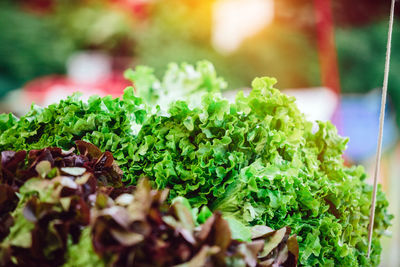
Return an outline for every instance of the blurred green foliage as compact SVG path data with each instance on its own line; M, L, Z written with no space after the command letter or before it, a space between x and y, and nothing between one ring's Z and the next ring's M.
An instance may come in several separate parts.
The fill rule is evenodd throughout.
M119 55L124 54L132 55L133 51L134 27L134 19L131 13L110 4L109 0L89 0L85 1L77 0L56 0L54 7L49 17L52 22L59 30L60 34L71 41L74 45L74 49L97 49L105 51L113 55Z
M114 56L133 57L135 64L145 64L153 67L158 76L170 61L192 63L205 59L212 61L220 74L226 78L230 88L247 87L255 76L276 76L280 81L280 87L304 87L318 85L318 64L316 52L312 40L305 34L287 25L276 23L270 25L256 36L245 41L237 51L229 55L223 55L217 52L211 44L212 34L212 10L215 0L192 1L182 0L156 1L149 4L146 19L136 17L132 10L125 10L120 6L111 4L110 0L88 0L84 1L72 0L55 0L51 10L40 15L32 14L22 10L17 2L2 5L0 12L0 96L10 89L16 88L37 77L48 74L65 72L65 63L69 55L77 50L90 49L102 50Z
M124 12L108 5L109 1L103 0L97 1L55 0L52 8L49 12L37 13L25 7L21 6L19 1L8 1L0 2L0 98L10 91L22 86L27 82L43 75L65 73L67 60L72 53L78 50L91 49L97 49L105 51L113 55L133 55L133 20L128 12Z
M136 44L135 55L137 63L153 67L157 76L161 76L169 62L186 62L192 64L203 59L207 59L211 61L216 65L218 70L224 66L226 58L215 51L212 47L210 42L211 38L211 4L215 1L211 0L199 1L171 0L167 3L164 1L156 1L151 7L149 19L139 24L136 30Z
M22 11L13 5L4 2L0 4L0 97L10 90L17 88L26 82L39 76L47 74L60 73L64 72L65 64L68 56L72 50L72 45L70 40L61 37L58 33L56 28L45 18L41 18Z
M227 80L229 88L248 87L255 76L273 76L279 79L281 87L305 87L319 85L319 71L317 53L313 43L307 35L287 25L275 23L267 27L257 35L245 40L237 51L227 56L219 54L211 45L212 25L212 4L216 1L212 0L200 1L173 0L169 1L156 1L152 6L150 18L144 24L136 29L136 55L137 63L153 66L157 75L161 74L167 63L172 61L194 63L199 60L206 59L213 62L218 72Z
M232 55L232 63L229 69L231 76L239 77L242 83L240 86L248 86L254 77L269 76L277 78L281 88L303 88L320 85L319 67L317 50L314 43L303 33L295 30L283 24L274 23L270 25L256 35L246 40L238 50Z
M354 28L342 28L336 30L336 38L339 62L342 92L347 93L365 93L377 88L382 87L385 58L386 50L388 25L386 21L372 24L366 26ZM400 43L400 23L396 22L393 29L391 64L388 92L396 112L398 125L400 125L400 76L396 74L400 71L400 50L396 49Z

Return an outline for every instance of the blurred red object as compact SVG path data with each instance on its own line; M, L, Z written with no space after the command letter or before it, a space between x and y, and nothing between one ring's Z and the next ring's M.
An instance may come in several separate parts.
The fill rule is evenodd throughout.
M39 14L43 14L51 12L55 3L54 4L54 0L20 0L20 3L23 8L32 13Z
M148 14L148 6L151 1L147 0L109 0L103 2L106 4L115 4L120 7L121 7L125 10L129 10L133 13L135 17L140 18L146 18ZM32 13L43 14L52 12L54 6L58 4L56 0L19 0L19 2L23 8ZM96 1L91 1L94 2ZM84 5L84 1L83 2Z
M123 73L119 72L115 72L110 75L94 83L79 83L71 80L64 76L55 75L42 77L34 80L25 85L23 91L23 97L29 102L33 102L39 105L44 106L73 94L75 92L81 92L84 96L97 95L103 96L110 95L113 97L120 97L123 93L123 91L126 87L131 85L131 83L123 78Z
M148 15L148 8L150 1L148 0L112 0L110 1L130 10L134 15L137 18L143 19L147 17Z
M331 2L328 0L315 0L316 23L317 37L317 43L319 51L319 56L321 71L321 75L322 85L334 91L335 93L340 94L340 82L338 68L337 57L334 36L334 27L332 15L332 11Z
M334 34L334 25L332 13L332 4L331 0L314 0L314 5L316 20L317 41L319 58L321 73L321 81L323 86L330 89L340 97L341 90L338 63L335 43ZM340 112L340 105L338 105L335 112L332 117L332 121L338 129L340 134L342 131Z

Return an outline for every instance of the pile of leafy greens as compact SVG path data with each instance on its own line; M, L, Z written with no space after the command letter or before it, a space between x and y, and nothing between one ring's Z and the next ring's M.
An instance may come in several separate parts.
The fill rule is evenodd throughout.
M319 122L318 131L312 132L312 123L307 121L297 108L294 98L286 96L273 87L277 80L269 78L255 78L250 95L238 94L233 104L215 94L215 86L224 87L222 83L211 66L205 67L208 63L203 62L201 67L171 67L161 82L146 67L126 73L134 82L139 95L135 97L133 87L127 88L121 99L92 97L86 103L74 96L46 108L33 107L28 114L18 119L9 114L0 115L0 150L39 149L50 145L70 149L74 141L80 139L93 143L101 149L111 151L124 173L123 182L135 185L141 176L149 176L152 186L159 188L170 188L169 201L178 196L184 196L195 209L205 205L246 225L267 225L276 230L289 225L298 238L300 248L299 263L304 266L378 266L381 251L380 238L390 224L391 216L387 211L388 202L380 189L378 195L371 257L367 259L367 230L372 187L365 183L366 174L361 166L345 166L342 156L348 140L339 136L334 126L328 122ZM154 106L162 100L159 93L166 89L173 90L204 91L201 104L193 105L185 99Z
M143 178L135 191L132 186L122 186L121 181L122 174L109 151L104 153L88 142L76 141L80 154L76 155L73 150L63 151L59 148L48 148L30 151L26 159L26 151L4 151L1 155L1 177L0 189L3 193L0 204L1 218L0 225L2 230L8 229L1 232L0 257L0 266L182 266L266 266L297 266L299 249L295 234L290 236L291 230L288 226L276 231L263 225L247 227L232 219L224 219L220 212L212 213L204 206L200 212L191 209L186 199L181 197L174 200L170 207L165 201L169 190L158 191L151 189L149 182Z

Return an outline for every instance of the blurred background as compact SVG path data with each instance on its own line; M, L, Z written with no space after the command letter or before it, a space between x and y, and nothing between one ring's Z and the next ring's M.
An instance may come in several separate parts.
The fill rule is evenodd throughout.
M161 75L170 61L192 63L203 59L212 60L220 76L226 79L229 85L225 95L231 98L239 88L246 90L255 76L272 76L278 79L278 87L288 94L296 96L301 110L312 120L333 120L341 134L350 137L346 158L349 163L363 164L372 175L377 139L380 98L385 56L390 1L372 0L190 0L0 0L0 112L12 112L17 115L22 115L28 110L32 102L43 106L54 102L78 90L87 95L95 94L119 96L129 83L121 75L125 69L142 63L155 68L157 74ZM394 27L391 73L389 81L389 100L384 132L384 155L381 182L390 199L392 213L397 215L391 229L392 237L385 240L382 266L400 266L397 253L400 249L400 147L398 139L398 131L400 124L400 74L400 39L399 6Z

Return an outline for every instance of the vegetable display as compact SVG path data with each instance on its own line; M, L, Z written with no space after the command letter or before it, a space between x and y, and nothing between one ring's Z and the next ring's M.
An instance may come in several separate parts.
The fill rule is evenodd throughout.
M239 223L233 224L223 218L219 212L213 214L205 207L198 213L191 209L184 198L176 199L170 207L165 201L169 190L158 191L152 190L147 180L142 179L136 189L121 186L121 173L110 152L102 153L95 145L77 140L79 155L56 148L48 148L30 151L25 165L25 151L4 151L1 156L1 190L8 193L2 196L1 210L2 218L8 218L0 222L2 230L6 226L11 227L8 233L2 232L2 242L0 248L0 266L182 266L296 266L298 254L298 247L296 236L290 236L291 228L285 227L275 231L263 225L247 228ZM239 230L251 233L248 242L233 239L234 233ZM238 234L240 239L244 238L244 234Z
M190 72L186 71L187 66L171 67L161 82L151 73L151 69L140 69L126 74L132 79L139 95L135 96L133 87L127 88L121 99L91 97L87 102L81 101L76 95L46 108L33 107L28 114L18 119L9 114L0 115L0 150L28 150L54 146L69 150L75 140L83 140L94 144L103 151L110 150L124 174L122 179L125 184L136 185L142 175L149 177L151 185L159 189L170 188L169 201L180 196L185 197L195 210L207 205L213 211L220 211L224 216L247 226L266 225L276 230L289 226L296 235L300 246L299 263L303 266L378 266L381 250L380 237L384 235L392 217L387 210L388 203L383 192L379 189L371 257L367 259L367 229L372 187L365 183L366 174L361 166L345 166L342 156L348 140L339 136L334 126L328 122L318 122L318 131L312 131L312 123L307 121L297 108L294 99L283 94L273 87L277 80L269 78L255 78L250 95L238 94L233 104L219 96L214 87L224 85L210 64L202 61L201 68L192 67ZM201 92L202 102L194 104L186 98L161 104L156 88L163 88ZM208 65L207 75L201 72Z
M20 1L11 1L4 0L0 2L0 67L1 71L0 76L0 98L2 98L10 91L22 87L25 83L34 79L45 75L66 73L65 63L70 55L74 52L74 47L70 40L61 35L59 31L59 27L55 26L48 19L44 19L22 10L17 7Z

